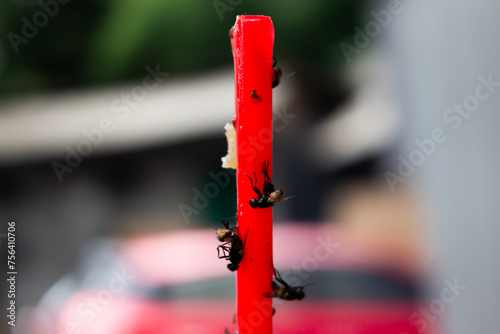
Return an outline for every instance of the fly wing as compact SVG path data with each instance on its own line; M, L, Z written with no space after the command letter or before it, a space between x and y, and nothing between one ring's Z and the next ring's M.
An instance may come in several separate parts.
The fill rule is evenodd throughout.
M296 197L294 194L293 196L289 196L281 199L278 201L280 202L290 199Z
M252 96L251 100L253 104L262 103L263 101L261 97L257 95L256 96Z

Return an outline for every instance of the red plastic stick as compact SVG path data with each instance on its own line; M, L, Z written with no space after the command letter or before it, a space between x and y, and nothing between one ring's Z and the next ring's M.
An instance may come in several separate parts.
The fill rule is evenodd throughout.
M258 179L257 188L263 189L262 164L267 160L270 164L269 173L271 177L272 167L272 82L273 72L272 68L274 35L274 30L271 19L265 16L237 16L236 22L230 33L235 67L236 101L236 114L235 125L237 140L237 153L238 157L237 182L238 233L245 245L243 259L236 273L237 315L239 333L272 334L272 299L262 295L271 292L272 271L272 208L254 209L249 205L249 199L257 197L246 174L253 177L254 171Z

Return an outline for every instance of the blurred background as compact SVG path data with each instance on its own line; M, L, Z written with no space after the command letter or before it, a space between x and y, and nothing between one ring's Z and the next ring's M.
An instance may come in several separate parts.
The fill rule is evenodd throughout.
M500 25L500 3L485 0L295 1L132 1L4 0L0 1L0 209L0 255L7 257L7 221L16 222L16 327L9 326L4 315L0 327L1 333L222 333L225 327L234 332L234 277L216 257L217 242L212 229L236 213L235 173L221 168L221 159L228 150L223 128L234 116L233 62L228 33L238 14L271 15L275 30L274 53L286 77L274 91L274 184L296 198L275 205L275 264L295 285L317 284L306 289L307 298L299 302L275 303L274 329L278 333L496 333L500 291L496 286L500 276L497 258L499 229L500 155L497 148L499 119L500 49L496 41ZM216 196L206 191L207 185L216 186ZM2 295L10 287L2 279ZM8 271L6 259L1 261L4 274ZM2 310L10 301L2 297Z

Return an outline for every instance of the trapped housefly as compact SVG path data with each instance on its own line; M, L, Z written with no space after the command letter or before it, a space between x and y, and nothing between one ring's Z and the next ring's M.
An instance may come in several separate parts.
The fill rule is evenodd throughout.
M222 219L221 221L224 227L216 229L216 236L219 241L224 242L230 242L235 234L237 226L230 228L229 225L235 218L236 220L236 216L233 217L228 219Z
M251 93L252 102L253 104L262 103L263 101L261 97L257 94L256 90L252 90Z
M281 189L276 190L268 173L269 165L269 161L266 160L262 166L262 174L264 178L264 184L262 192L256 187L257 181L257 177L254 171L255 183L249 175L245 174L250 180L252 188L258 196L255 198L251 198L249 201L250 206L255 209L260 208L265 208L273 206L275 202L283 201L292 197L283 198L283 190Z
M273 75L272 88L274 88L278 86L282 79L282 71L279 67L275 66L277 65L277 59L273 57L273 66L272 64L273 70Z
M273 58L273 66L272 64L273 70L273 75L272 88L274 88L278 86L282 80L296 73L293 72L285 76L282 75L282 71L277 65L277 60L274 56Z
M219 259L223 258L231 262L226 266L230 271L234 271L239 269L239 265L242 260L246 243L246 240L248 236L248 229L245 239L245 243L242 243L241 238L237 235L233 233L229 241L222 244L217 247L218 255Z
M312 285L313 283L308 284L304 286L291 286L285 281L282 278L278 271L273 267L275 278L276 281L272 280L272 293L264 294L265 297L274 297L279 298L285 300L302 300L305 296L304 290L308 285Z

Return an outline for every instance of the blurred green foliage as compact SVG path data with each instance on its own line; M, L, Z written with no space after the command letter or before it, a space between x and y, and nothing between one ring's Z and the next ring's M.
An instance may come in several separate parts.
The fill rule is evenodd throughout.
M302 1L294 0L256 1L246 0L236 1L220 0L230 8L222 13L218 13L212 0L201 1L161 0L118 0L114 1L74 0L59 6L57 14L49 18L47 24L39 27L36 36L29 38L27 44L18 44L19 51L17 55L8 36L13 33L22 37L23 16L33 23L33 16L43 10L40 3L49 4L56 0L4 0L0 5L0 33L3 37L0 46L0 96L4 97L41 91L110 84L142 78L146 66L160 64L162 69L173 74L190 74L225 66L233 66L228 32L238 14L261 14L272 16L276 33L275 54L278 58L320 71L333 73L346 63L338 46L341 39L352 33L352 29L356 24L356 11L359 1L347 0L320 0ZM228 3L240 3L234 7Z

